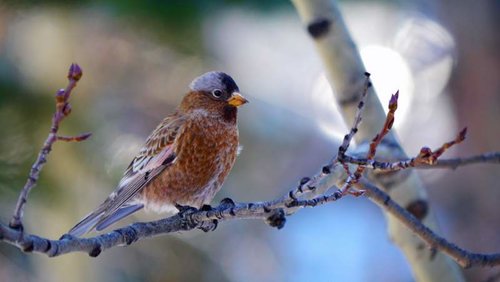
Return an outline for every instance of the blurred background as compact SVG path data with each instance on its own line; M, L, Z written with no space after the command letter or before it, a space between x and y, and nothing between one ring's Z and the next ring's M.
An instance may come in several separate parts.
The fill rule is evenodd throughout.
M65 75L70 64L77 61L85 72L71 99L73 113L63 124L60 133L68 135L92 131L92 139L78 144L57 143L25 210L26 231L56 239L102 201L114 188L122 173L149 133L163 117L175 109L193 78L208 70L222 70L231 74L250 103L240 110L240 136L244 149L216 201L228 196L237 201L269 200L287 192L300 178L314 173L334 155L346 127L336 108L318 56L291 3L287 1L116 1L0 1L0 191L0 221L8 222L19 191L49 129L55 91L66 85ZM339 202L301 211L289 218L284 229L276 231L260 221L233 221L221 224L215 232L192 231L145 240L128 247L108 250L95 259L79 252L51 259L39 254L25 254L7 244L0 244L0 281L413 281L409 268L403 256L387 237L385 220L379 208L365 198L347 198ZM390 95L400 88L400 106L397 113L396 129L408 153L414 156L422 145L434 147L453 138L462 126L469 126L468 140L447 153L446 157L463 156L500 150L500 52L500 2L495 0L475 1L340 1L340 7L384 104ZM446 238L465 248L478 252L500 251L499 166L476 165L455 170L419 171L428 187L429 199ZM484 281L495 274L495 270L474 268L463 271L469 281ZM161 217L153 214L140 214L120 224Z

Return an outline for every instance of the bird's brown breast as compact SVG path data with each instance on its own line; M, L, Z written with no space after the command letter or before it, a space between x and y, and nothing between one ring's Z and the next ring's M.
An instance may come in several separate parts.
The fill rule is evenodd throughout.
M160 206L164 204L178 204L198 207L204 204L209 203L224 181L235 162L238 146L238 132L236 123L226 123L219 119L202 115L195 115L186 121L174 144L174 149L176 156L176 161L147 186L142 193L146 201L146 205Z

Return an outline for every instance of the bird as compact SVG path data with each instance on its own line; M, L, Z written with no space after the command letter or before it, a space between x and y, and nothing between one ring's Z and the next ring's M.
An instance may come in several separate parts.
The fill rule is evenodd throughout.
M238 108L249 101L239 93L239 89L232 77L223 72L211 71L196 78L192 81L187 92L175 112L163 119L146 140L144 145L133 159L116 188L105 200L105 201L73 227L67 234L78 237L93 230L100 231L122 219L142 209L159 213L180 211L180 207L198 208L209 204L221 187L232 168L240 150L237 120Z

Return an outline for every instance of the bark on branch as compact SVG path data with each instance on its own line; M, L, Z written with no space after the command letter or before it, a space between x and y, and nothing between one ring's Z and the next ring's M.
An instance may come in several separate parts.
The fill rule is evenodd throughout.
M76 64L72 64L69 69L67 76L68 80L67 88L58 90L55 97L56 101L56 110L52 118L51 128L48 136L37 158L30 171L27 181L22 190L19 196L14 213L10 222L10 227L18 229L23 229L22 220L24 208L30 191L34 188L39 177L40 172L47 160L47 156L51 152L53 144L58 140L71 141L83 141L87 139L91 136L91 133L87 133L76 137L63 137L57 135L61 121L71 113L71 107L69 103L69 99L73 89L75 88L83 73L81 68Z

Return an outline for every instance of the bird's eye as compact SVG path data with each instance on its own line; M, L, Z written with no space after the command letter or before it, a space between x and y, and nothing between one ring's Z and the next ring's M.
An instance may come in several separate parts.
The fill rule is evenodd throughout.
M220 98L222 96L223 92L219 89L216 89L212 91L212 95L216 98Z

